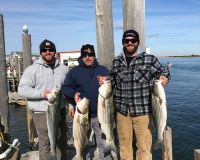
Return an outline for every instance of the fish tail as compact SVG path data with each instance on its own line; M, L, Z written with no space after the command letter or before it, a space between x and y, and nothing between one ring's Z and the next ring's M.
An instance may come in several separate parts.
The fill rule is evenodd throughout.
M115 145L113 141L110 145L111 153L113 159L116 160L118 159L117 154L117 150Z
M50 159L48 160L58 160L56 155L54 155L50 154Z
M50 156L50 160L61 160L61 153L59 148L58 147L57 145L56 148L52 150L51 149Z

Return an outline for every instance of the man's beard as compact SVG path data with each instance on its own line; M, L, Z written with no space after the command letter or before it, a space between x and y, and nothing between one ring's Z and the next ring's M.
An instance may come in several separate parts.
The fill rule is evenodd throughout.
M42 56L42 59L48 64L50 64L54 63L55 60L55 56L51 57L52 58L47 58L44 56Z
M128 55L134 55L136 52L138 48L138 46L134 46L136 47L129 49L131 48L127 49L126 47L123 47L124 53Z

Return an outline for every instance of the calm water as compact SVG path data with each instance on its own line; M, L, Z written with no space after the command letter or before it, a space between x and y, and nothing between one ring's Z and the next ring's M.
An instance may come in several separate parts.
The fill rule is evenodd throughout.
M169 84L166 89L167 98L168 106L168 126L172 128L173 140L173 160L194 160L193 153L194 149L200 148L200 83L200 58L171 58L169 59L160 59L161 62L164 63L168 62L173 64L171 70L171 80ZM26 111L25 107L10 106L10 133L13 138L18 138L21 143L21 148L22 152L27 151L28 141L27 132L26 115ZM160 151L155 151L153 160L161 160Z

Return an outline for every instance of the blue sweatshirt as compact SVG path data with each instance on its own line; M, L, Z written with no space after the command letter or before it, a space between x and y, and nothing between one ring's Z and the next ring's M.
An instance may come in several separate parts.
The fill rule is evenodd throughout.
M97 112L98 94L98 90L99 86L97 78L97 76L109 76L109 70L105 67L101 65L99 65L95 58L95 60L93 65L91 66L86 66L84 62L83 62L81 58L78 59L79 64L80 65L76 66L69 71L64 82L63 89L63 93L65 97L69 100L70 99L74 99L74 96L76 92L79 92L81 94L81 98L85 97L89 99L89 116L92 118L97 116Z

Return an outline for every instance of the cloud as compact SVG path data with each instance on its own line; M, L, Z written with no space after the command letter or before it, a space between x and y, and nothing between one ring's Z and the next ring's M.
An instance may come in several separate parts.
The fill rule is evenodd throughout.
M87 42L96 43L96 29L94 0L53 0L49 1L45 0L33 0L35 1L19 0L15 1L11 0L1 0L0 11L4 17L5 36L7 50L21 49L21 36L23 23L28 25L32 36L33 50L38 50L38 45L42 39L48 37L56 42L59 50L79 49L81 44ZM150 47L164 52L168 47L170 51L171 45L173 45L178 48L182 48L182 44L192 50L187 44L199 42L200 27L200 12L199 8L200 0L175 0L163 1L151 0L146 2L146 13L145 22L146 20L145 30ZM123 33L123 5L122 1L113 1L113 23L116 53L121 49L121 37ZM176 53L173 49L172 53Z
M156 38L160 36L157 34L150 34L152 35L147 35L147 38Z
M64 1L51 1L43 0L45 1L32 2L32 3L28 1L24 1L24 3L14 2L16 1L10 1L1 3L0 8L1 12L7 16L12 17L16 17L16 16L29 18L51 18L55 20L58 19L72 19L70 20L77 19L86 19L90 18L94 16L94 4L89 1L88 2L67 0L69 1L68 2ZM88 16L83 16L83 15L87 15Z

